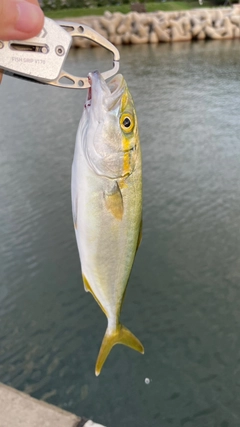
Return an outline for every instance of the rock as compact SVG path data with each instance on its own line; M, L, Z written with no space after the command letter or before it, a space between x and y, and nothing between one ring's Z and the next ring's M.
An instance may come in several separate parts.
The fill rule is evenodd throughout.
M117 30L118 33L120 34L124 34L126 32L131 32L132 28L132 18L131 14L126 14L128 15L125 15ZM124 33L123 32L122 33L123 29L125 29Z
M139 23L138 24L136 27L136 34L140 36L141 37L147 37L149 33L149 27L143 25Z
M165 12L160 11L156 11L158 12L154 15L158 18L161 19L165 19Z
M234 27L233 32L233 37L236 38L240 38L240 28L238 27Z
M178 20L180 16L179 12L172 12L170 13L169 14L169 18L172 20Z
M202 32L204 27L206 26L202 24L197 24L199 25L194 25L196 26L192 27L191 34L192 32L192 37L195 37L199 35L199 33L201 33Z
M240 15L240 4L233 4L233 13L236 15Z
M212 22L218 21L222 20L223 16L223 15L222 11L218 9L214 9L212 12Z
M170 42L171 40L170 36L167 31L167 30L163 31L160 27L156 27L154 28L158 38L159 42Z
M108 36L107 31L101 27L99 21L96 19L93 21L92 28L104 37L107 38Z
M206 19L204 21L206 25L212 26L213 24L211 13L208 13Z
M116 33L117 29L118 26L122 19L121 13L120 15L111 14L111 15L110 19L108 19L104 16L99 17L99 21L101 26L107 31L107 34L112 35Z
M170 19L169 24L172 29L172 33L173 31L174 28L174 34L184 35L184 33L181 22L179 21L171 20Z
M164 30L168 28L169 28L169 20L165 19L164 21L160 21L159 24L158 24L161 29Z
M191 17L191 12L189 11L184 11L183 13L183 17L188 18L190 21Z
M158 40L159 42L158 36L155 31L151 31L149 35L149 43L158 43Z
M106 16L101 16L100 18L99 16L99 21L100 23L104 29L108 30L108 27L110 20L105 17Z
M222 26L223 27L220 27L216 29L216 33L222 36L226 35L226 28Z
M197 38L199 40L204 40L206 37L205 31L203 30L202 30L198 33Z
M231 8L197 9L189 11L171 12L138 13L133 11L125 15L119 12L112 13L106 10L104 16L96 17L76 18L76 22L81 22L92 27L96 31L116 45L133 43L134 44L166 42L184 41L188 41L192 39L202 40L206 38L215 39L225 39L240 38L240 7L235 7ZM75 38L72 46L83 47L95 46L95 44L85 39Z
M120 35L122 35L126 33L127 31L127 27L123 22L117 29L117 33Z
M171 40L171 41L175 42L176 41L188 41L192 38L190 33L187 35L182 34L179 30L178 27L174 26L172 27Z
M233 37L233 25L228 17L225 17L223 20L223 25L226 31L226 35L225 33L224 38L227 38L232 39Z
M223 25L223 19L219 20L216 20L214 23L214 27L217 28L221 28Z
M126 33L122 35L122 43L125 44L130 44L131 42L131 36L130 32L126 32Z
M148 43L148 36L146 37L141 37L135 34L131 34L130 39L131 43L134 44L143 44Z
M139 22L141 18L139 14L135 12L131 12L131 18L133 23Z
M232 15L229 17L231 22L233 23L231 24L234 24L240 27L240 16L238 15Z
M152 17L151 17L147 14L141 14L140 17L140 21L142 25L149 25L151 23L152 19Z
M117 46L118 45L122 45L122 36L121 36L117 34L114 36L113 37L111 42L115 45Z
M183 32L185 35L189 33L191 30L191 23L189 17L186 16L182 18L181 19L179 22L182 27L183 31Z
M116 31L117 30L114 22L110 21L107 26L106 29L107 32L109 36L110 37L115 35Z
M216 40L219 39L223 38L222 37L218 32L211 27L207 25L205 28L205 33L208 38Z
M107 28L108 34L112 35L116 34L118 26L119 26L122 21L122 14L116 12L112 15L112 19L108 21Z
M200 18L199 20L196 16L192 16L190 20L191 21L191 25L192 27L196 25L199 25L200 23Z
M104 17L108 19L108 20L112 18L112 13L111 12L107 10L107 11L104 12Z

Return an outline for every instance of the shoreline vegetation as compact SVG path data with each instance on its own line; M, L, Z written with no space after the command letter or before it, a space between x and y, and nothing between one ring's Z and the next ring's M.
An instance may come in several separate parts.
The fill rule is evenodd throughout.
M99 16L104 15L105 12L108 11L112 13L119 12L125 14L131 12L131 4L121 4L119 5L113 5L94 7L70 8L61 9L57 10L44 10L45 15L52 19L64 19L85 16ZM160 2L151 2L143 3L147 13L155 12L160 11L172 11L189 10L197 8L202 8L198 1L164 1ZM208 1L204 1L204 8L208 8L213 5Z
M240 5L234 5L233 7L201 8L186 9L182 8L182 4L187 4L189 8L189 3L179 2L160 3L160 5L175 4L175 11L169 11L159 10L159 5L154 3L146 3L146 13L131 12L129 4L120 6L121 12L115 8L118 6L101 7L97 8L99 14L97 14L95 8L85 9L69 9L47 12L45 15L53 19L65 19L84 24L89 26L109 40L115 45L154 43L168 43L180 41L203 40L207 39L222 40L240 38ZM78 48L93 47L98 45L85 39L81 38L74 38L72 47ZM150 5L154 5L158 6L158 10L152 12ZM123 13L123 6L126 6L126 13ZM91 17L90 12L95 12ZM177 4L180 9L176 10ZM88 15L85 15L87 9Z

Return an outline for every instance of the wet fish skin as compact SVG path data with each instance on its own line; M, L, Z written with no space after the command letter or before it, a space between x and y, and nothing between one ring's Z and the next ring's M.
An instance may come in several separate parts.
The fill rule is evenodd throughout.
M81 262L83 280L86 291L90 291L107 317L108 325L99 353L95 370L96 375L100 374L103 365L112 347L118 343L122 343L144 354L144 350L140 341L126 328L119 321L121 308L127 284L136 252L141 239L142 195L142 177L141 154L136 113L131 95L123 76L119 74L112 79L108 85L98 71L89 73L91 85L77 133L74 157L72 167L72 181L71 185L73 218L77 243Z

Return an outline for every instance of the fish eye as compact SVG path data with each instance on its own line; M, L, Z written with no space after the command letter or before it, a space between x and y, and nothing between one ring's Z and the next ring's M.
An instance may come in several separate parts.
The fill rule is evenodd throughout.
M120 119L120 124L123 131L128 133L132 131L134 126L134 120L131 114L123 114Z
M123 122L124 127L129 128L131 124L131 119L130 121L129 117L126 117Z

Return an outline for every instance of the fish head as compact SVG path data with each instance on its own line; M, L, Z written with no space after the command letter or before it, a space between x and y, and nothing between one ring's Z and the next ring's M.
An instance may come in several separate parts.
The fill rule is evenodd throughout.
M134 170L136 166L137 160L140 156L140 149L138 131L137 118L132 97L130 93L125 80L121 74L116 75L108 84L97 70L89 74L90 89L89 88L84 110L85 134L83 143L85 155L90 167L99 175L103 175L110 178L119 178L129 176Z

